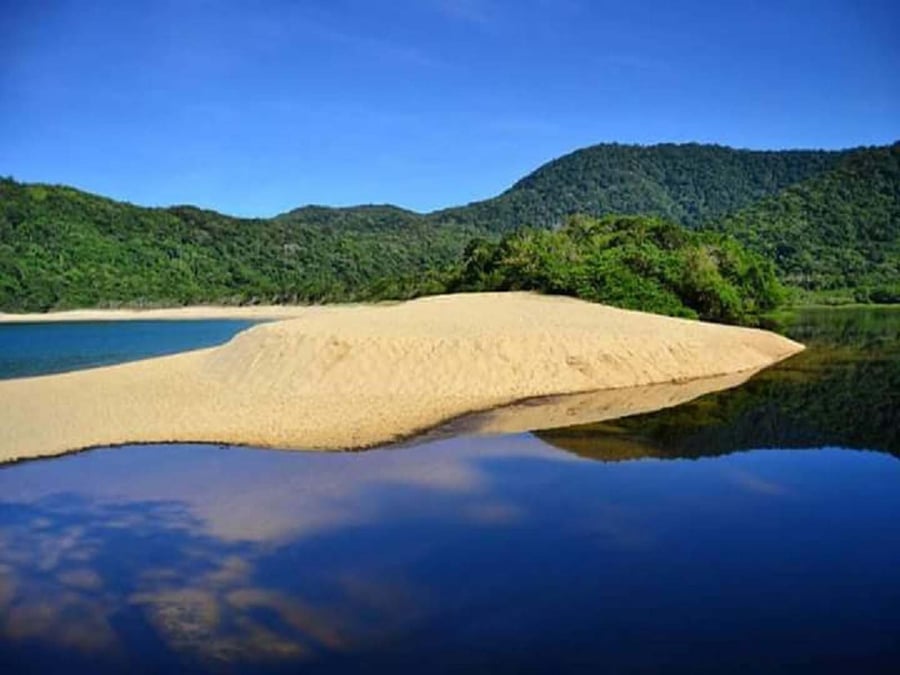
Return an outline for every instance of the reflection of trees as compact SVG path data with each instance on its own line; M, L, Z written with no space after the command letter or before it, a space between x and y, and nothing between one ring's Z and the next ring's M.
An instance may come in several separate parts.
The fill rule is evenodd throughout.
M811 312L790 329L791 336L807 342L809 349L778 366L761 373L741 387L709 395L679 407L611 422L538 432L538 437L554 446L588 457L609 461L648 457L671 458L712 456L757 448L800 448L832 445L877 450L900 456L900 343L900 312L889 310Z

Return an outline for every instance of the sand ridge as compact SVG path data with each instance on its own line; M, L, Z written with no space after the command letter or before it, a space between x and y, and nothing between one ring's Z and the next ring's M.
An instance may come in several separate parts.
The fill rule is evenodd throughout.
M526 399L687 381L758 370L801 350L802 345L766 331L710 324L618 309L567 298L518 293L486 293L430 297L392 305L295 307L296 317L251 327L219 347L103 368L0 382L0 461L59 454L80 448L135 442L198 441L309 449L361 448L390 442L474 411L487 410ZM640 400L615 404L624 411L647 408ZM606 417L617 413L604 403Z

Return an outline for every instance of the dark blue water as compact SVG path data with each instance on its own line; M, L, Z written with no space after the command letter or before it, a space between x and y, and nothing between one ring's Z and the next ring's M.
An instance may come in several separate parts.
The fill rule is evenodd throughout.
M136 321L14 324L0 324L0 379L40 375L113 364L218 345L225 342L238 332L255 323L243 320L197 320L161 321L135 320Z
M900 661L900 460L884 454L833 449L802 452L758 451L699 461L598 463L564 454L527 435L503 438L447 441L403 450L337 455L306 455L201 446L148 446L95 452L0 470L0 663L6 672L220 671L387 672L708 672L891 672Z
M316 454L180 445L107 449L0 469L0 672L265 672L884 673L900 672L900 466L897 446L897 315L811 315L789 329L813 345L805 354L733 391L717 393L676 409L602 425L492 438L462 438L362 453Z

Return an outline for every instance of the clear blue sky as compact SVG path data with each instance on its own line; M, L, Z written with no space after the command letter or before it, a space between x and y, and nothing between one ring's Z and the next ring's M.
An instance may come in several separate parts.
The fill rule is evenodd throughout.
M705 141L752 148L829 147L887 143L900 138L900 4L899 0L642 1L632 0L267 0L0 0L0 174L28 181L63 183L145 205L192 203L240 215L271 215L308 202L335 205L389 202L425 211L494 195L548 159L597 142Z

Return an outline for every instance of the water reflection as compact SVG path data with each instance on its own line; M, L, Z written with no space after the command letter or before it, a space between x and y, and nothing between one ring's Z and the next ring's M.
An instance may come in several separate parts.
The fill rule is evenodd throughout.
M92 452L59 460L8 467L0 472L0 630L2 646L29 664L55 654L60 664L80 655L85 668L94 671L99 661L114 671L137 653L154 664L198 667L303 661L382 639L420 616L421 595L396 568L396 551L367 552L365 565L345 550L354 533L396 528L402 533L406 522L427 522L429 509L407 509L415 498L478 494L485 489L483 473L467 461L472 453L430 455L427 461L412 461L396 452L335 456L298 456L294 454L204 446L148 446ZM513 522L519 513L510 504L468 497L452 517L475 527L499 527ZM366 545L354 539L352 548Z
M624 672L896 672L900 659L900 467L898 446L900 313L806 313L790 329L811 349L738 388L709 395L673 409L612 422L540 433L429 442L403 449L341 454L308 454L203 446L146 446L106 450L0 468L0 672L367 672ZM647 457L699 459L662 463ZM595 460L646 459L640 462L589 462Z
M830 445L882 451L900 458L900 310L892 309L808 310L790 318L788 335L807 344L808 350L758 375L741 387L712 394L669 410L607 422L538 432L542 439L553 445L585 457L606 461L630 460L645 457L670 458L697 458L759 448L812 448Z
M113 671L139 654L144 665L191 664L195 667L306 660L317 653L339 651L377 625L382 632L405 616L403 586L374 585L341 568L314 570L298 564L297 579L286 567L293 556L276 554L261 543L233 542L213 537L188 501L129 501L125 503L105 503L79 495L61 493L26 503L2 502L2 551L0 557L0 633L6 651L20 649L21 665L57 652L59 664L74 656L90 670L103 663ZM273 560L277 562L276 576L271 576Z
M600 464L565 455L525 435L486 439L458 439L402 450L336 455L313 455L203 446L148 446L97 452L0 469L0 666L13 673L26 666L39 672L200 671L359 671L369 669L454 672L464 668L558 672L598 668L703 672L749 664L761 670L799 662L818 672L847 659L872 671L900 659L893 628L900 619L900 463L877 454L845 451L751 453L701 462Z

